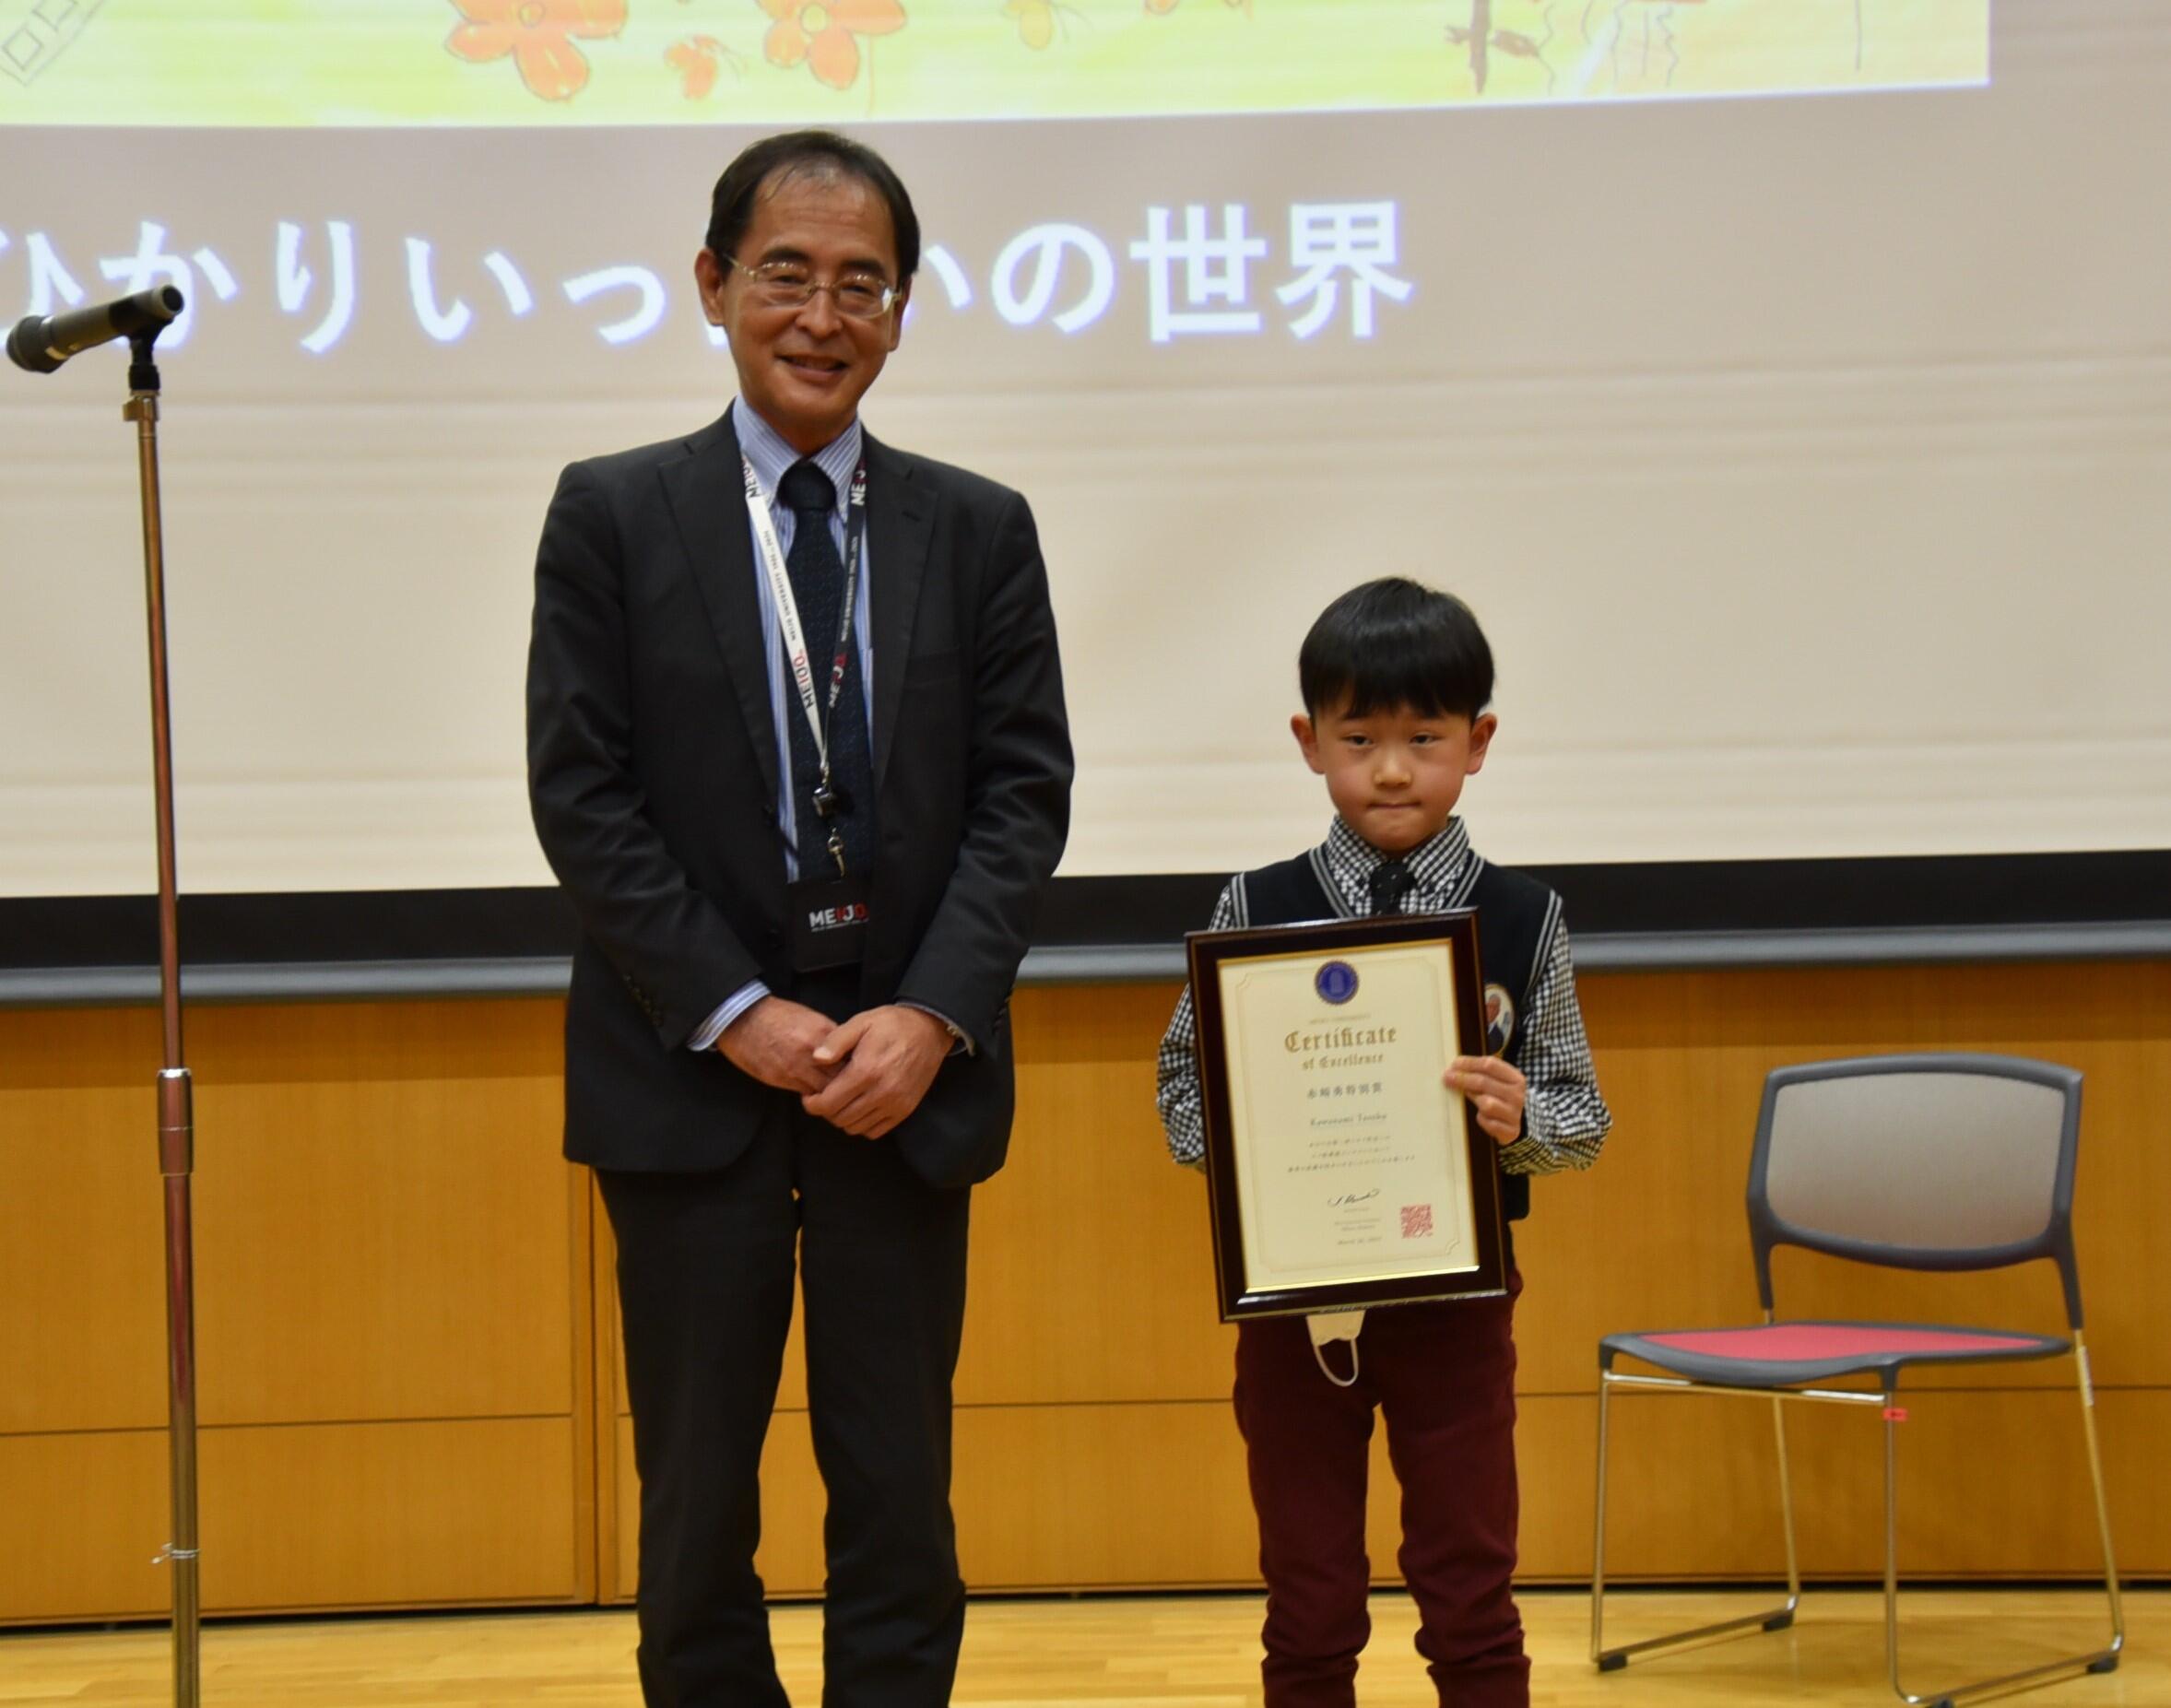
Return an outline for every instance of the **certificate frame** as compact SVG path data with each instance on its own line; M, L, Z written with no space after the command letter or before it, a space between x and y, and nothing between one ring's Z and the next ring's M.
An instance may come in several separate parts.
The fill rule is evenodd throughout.
M1366 961L1429 967L1452 1012L1439 1015L1438 1033L1393 1041L1412 1058L1398 1065L1404 1084L1428 1072L1435 1082L1455 1055L1485 1055L1482 984L1473 910L1191 933L1186 938L1201 1087L1203 1136L1221 1321L1339 1311L1431 1301L1500 1296L1508 1290L1496 1143L1479 1127L1468 1099L1447 1093L1423 1122L1388 1113L1364 1118L1402 1128L1421 1143L1435 1130L1449 1152L1442 1179L1463 1186L1467 1217L1449 1231L1456 1247L1436 1265L1421 1257L1385 1264L1378 1249L1386 1234L1369 1233L1374 1250L1350 1252L1346 1264L1315 1261L1279 1270L1265 1259L1268 1243L1249 1215L1268 1152L1287 1156L1292 1120L1313 1126L1347 1125L1285 1113L1279 1121L1247 1106L1250 1090L1233 1088L1232 1071L1249 1073L1246 1042L1289 1017L1285 1008L1264 1020L1224 996L1223 976L1278 962L1279 1000L1286 1002L1292 973L1307 972L1323 1004L1343 1004L1364 984ZM1333 1205L1338 1162L1311 1162L1321 1173L1322 1205ZM1413 1212L1422 1208L1426 1236L1434 1232L1430 1203L1403 1211L1403 1238ZM1319 1063L1381 1058L1317 1056Z

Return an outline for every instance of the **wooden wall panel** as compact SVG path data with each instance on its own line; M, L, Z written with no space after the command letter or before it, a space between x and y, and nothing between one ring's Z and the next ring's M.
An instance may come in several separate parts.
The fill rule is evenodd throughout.
M207 1429L199 1434L202 1587L206 1612L588 1600L594 1593L593 1550L580 1523L593 1473L571 1418ZM171 1604L167 1572L150 1561L170 1535L164 1431L0 1437L0 1486L7 1496L0 1530L0 1608L10 1623L164 1615Z
M592 1542L580 1533L581 1484L593 1475L569 1417L216 1430L204 1435L203 1573L207 1609L282 1611L304 1608L586 1600L593 1593Z
M1217 1321L1204 1178L1170 1162L1153 1106L1154 1051L1177 990L1150 986L1022 990L1012 1003L1020 1065L1018 1113L1009 1162L975 1194L967 1330L958 1379L959 1400L967 1405L1197 1399L1226 1396L1233 1336Z
M230 1543L230 1593L254 1606L548 1599L631 1592L635 1513L607 1229L585 1174L558 1161L559 1004L511 1000L192 1009L189 1044L199 1084L198 1252L205 1412L206 1430L206 1465L247 1441L265 1493L218 1497L277 1528L273 1502L324 1508L281 1541ZM1761 1078L1776 1063L1896 1048L1989 1048L2068 1061L2088 1075L2078 1224L2123 1563L2132 1572L2171 1572L2171 1473L2154 1451L2171 1408L2171 1150L2159 1137L2171 1096L2171 964L2131 964L1587 975L1583 995L1618 1130L1595 1172L1541 1181L1518 1245L1528 1285L1519 1314L1527 1572L1565 1581L1587 1570L1596 1338L1610 1330L1743 1320L1755 1313L1740 1199ZM958 1510L969 1570L981 1588L1250 1582L1255 1547L1228 1399L1233 1333L1214 1320L1202 1182L1166 1162L1151 1105L1152 1054L1175 990L1152 984L1019 993L1020 1116L1009 1167L978 1193L961 1396ZM165 1588L147 1561L164 1533L162 1320L151 1101L157 1017L126 1010L0 1014L0 1621L155 1612ZM1941 1434L1971 1396L1925 1395L1907 1431L1909 1565L1948 1574L2084 1574L2093 1546L2065 1365L1954 1373L1998 1388L1973 1430ZM1613 1555L1628 1575L1769 1574L1777 1561L1765 1413L1754 1405L1641 1397L1623 1404ZM1785 1308L2056 1325L2058 1290L2047 1269L1988 1278L1904 1278L1788 1254L1779 1271ZM1810 1568L1852 1575L1875 1569L1876 1429L1860 1416L1793 1412ZM766 1472L772 1515L762 1565L781 1593L819 1589L819 1512L796 1330ZM440 1506L448 1532L381 1530L400 1499ZM1379 1564L1391 1573L1391 1491L1373 1513ZM486 1465L459 1443L501 1440Z
M956 1506L961 1559L967 1582L977 1589L1249 1584L1257 1578L1257 1537L1245 1477L1241 1443L1225 1403L1135 1403L962 1408L958 1414Z
M1257 1533L1245 1487L1242 1442L1224 1401L960 1408L954 1497L964 1574L974 1591L1256 1584ZM2076 1397L2061 1391L1941 1392L1913 1404L1901 1437L1902 1569L1919 1576L2010 1578L2088 1575L2100 1560ZM1619 1582L1779 1577L1783 1566L1769 1406L1755 1401L1638 1395L1615 1405L1609 1574ZM1882 1427L1874 1412L1795 1405L1788 1415L1801 1568L1811 1575L1860 1579L1882 1573ZM1595 1397L1552 1395L1522 1399L1517 1434L1523 1503L1521 1578L1529 1583L1575 1584L1589 1576L1595 1487ZM2148 1391L2105 1396L2100 1413L2116 1541L2124 1574L2161 1576L2171 1570L2171 1509L2162 1500L2153 1445L2171 1428L2171 1396ZM758 1564L773 1596L820 1594L823 1498L802 1410L777 1414L763 1467L764 1538ZM1398 1582L1398 1497L1381 1431L1375 1435L1367 1535L1376 1581ZM637 1579L634 1527L622 1523L605 1599L630 1599ZM616 1501L622 1514L636 1511L629 1423L621 1419Z
M630 1416L620 1415L614 1419L608 1459L599 1453L599 1478L604 1493L599 1514L599 1599L607 1603L632 1602L638 1588L639 1479L636 1473ZM764 1583L769 1583L769 1572L763 1565ZM783 1585L772 1584L773 1592Z
M1900 1437L1901 1565L1905 1573L1939 1577L2035 1578L2100 1573L2100 1554L2076 1393L2038 1389L1941 1392L1911 1399ZM1614 1401L1609 1508L1609 1578L1668 1580L1782 1576L1783 1559L1770 1405L1755 1399L1646 1394ZM1882 1428L1876 1410L1793 1403L1786 1414L1802 1571L1825 1576L1872 1578L1882 1574ZM1523 1398L1517 1436L1523 1490L1523 1572L1533 1580L1573 1582L1589 1575L1595 1488L1596 1399L1564 1396ZM2115 1544L2122 1574L2161 1576L2171 1570L2171 1522L2156 1446L2171 1425L2171 1394L2147 1389L2102 1395L2098 1410Z
M150 1562L171 1533L167 1517L167 1443L164 1432L149 1431L0 1435L0 1622L35 1622L162 1615L169 1608L171 1592L165 1571Z
M162 1426L165 1417L161 1196L156 1148L155 1079L160 1050L157 1015L146 1011L0 1012L0 1435L36 1431L108 1431Z
M463 1078L392 1077L238 1079L208 1046L198 1108L197 1248L204 1411L206 1422L317 1421L365 1419L569 1415L572 1408L576 1323L585 1324L587 1276L569 1263L575 1222L589 1211L578 1175L549 1156L560 1097L553 1052L516 1077L482 1064Z
M1519 1309L1527 1576L1565 1582L1588 1573L1599 1337L1622 1328L1749 1320L1757 1313L1741 1197L1763 1075L1779 1063L1906 1047L1988 1049L2071 1062L2089 1075L2079 1218L2117 1524L2131 1571L2165 1557L2164 1477L2144 1448L2171 1374L2162 1336L2171 1270L2152 1205L2171 1201L2171 1156L2149 1138L2171 1095L2171 969L2153 965L1587 975L1583 992L1617 1134L1597 1170L1538 1182L1536 1218L1517 1231L1528 1290ZM1251 1582L1256 1547L1228 1397L1233 1332L1214 1320L1203 1183L1167 1162L1152 1109L1152 1057L1174 986L1021 991L1014 1007L1021 1057L1019 1119L1009 1164L976 1195L970 1305L961 1371L957 1507L971 1581L984 1589ZM2094 1548L2070 1361L1965 1372L1919 1384L2020 1390L1927 1398L1909 1430L1906 1547L1910 1569L1951 1575L2085 1574ZM1625 1576L1765 1575L1778 1569L1767 1408L1745 1403L1634 1398L1623 1439L1651 1430L1617 1495L1612 1547ZM2047 1266L1986 1278L1891 1275L1783 1253L1777 1277L1788 1309L2059 1326L2060 1294ZM1791 1413L1806 1570L1845 1576L1878 1571L1878 1431L1865 1417L1797 1407ZM776 1588L818 1581L817 1532L787 1541L773 1515L763 1560ZM773 1512L820 1511L810 1462L770 1455ZM1371 1517L1376 1567L1392 1577L1395 1506L1382 1450ZM2014 1464L2030 1467L2018 1506L2000 1518L1981 1495L2012 1480ZM1030 1447L1061 1443L1060 1464Z
M2171 1233L2149 1207L2171 1202L2171 1149L2159 1139L2171 1099L2171 963L1614 974L1582 980L1586 1014L1618 1127L1600 1165L1585 1178L1538 1183L1534 1219L1517 1242L1533 1285L1524 1320L1524 1382L1540 1391L1591 1384L1584 1349L1614 1329L1737 1320L1757 1309L1741 1205L1763 1076L1784 1063L1905 1049L1990 1050L2063 1062L2086 1075L2075 1233L2099 1379L2115 1384L2171 1385L2171 1337L2164 1333L2171 1282ZM1789 1313L1943 1314L1948 1308L1971 1318L2056 1329L2062 1318L2054 1272L2046 1265L1960 1281L1906 1277L1785 1253L1778 1274L1781 1308ZM2060 1382L2057 1371L2012 1368L1998 1380ZM1595 1266L1597 1285L1578 1286L1574 1277Z
M196 1082L195 1254L206 1598L218 1608L592 1597L596 1514L590 1181L559 1159L559 1005L506 1002L207 1008L189 1014L189 1057ZM159 1053L155 1014L0 1013L0 1544L34 1565L19 1581L0 1576L0 1621L156 1611L167 1593L160 1575L139 1569L167 1535L162 1232L152 1091ZM49 1551L77 1562L48 1576L34 1566Z

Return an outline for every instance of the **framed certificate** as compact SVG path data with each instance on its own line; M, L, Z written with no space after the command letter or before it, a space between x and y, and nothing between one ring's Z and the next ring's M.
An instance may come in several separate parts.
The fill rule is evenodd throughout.
M1475 913L1465 912L1190 934L1187 946L1202 1081L1204 1135L1222 1320L1503 1293L1506 1290L1496 1147L1443 1077L1454 1056L1485 1054Z

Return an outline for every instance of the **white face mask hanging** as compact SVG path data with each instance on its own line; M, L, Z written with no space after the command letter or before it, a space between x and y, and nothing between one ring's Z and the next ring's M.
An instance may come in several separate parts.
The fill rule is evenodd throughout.
M1360 1375L1358 1339L1366 1313L1362 1310L1310 1314L1305 1318L1316 1360L1326 1377L1339 1387L1352 1387ZM1337 1375L1328 1363L1325 1349L1333 1341L1348 1341L1350 1372L1347 1378Z

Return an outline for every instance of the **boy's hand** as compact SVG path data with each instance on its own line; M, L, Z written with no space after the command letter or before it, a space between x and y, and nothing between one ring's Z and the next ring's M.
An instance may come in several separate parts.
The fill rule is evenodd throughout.
M1480 1126L1501 1146L1506 1146L1520 1137L1528 1086L1522 1072L1501 1058L1458 1056L1450 1065L1444 1078L1448 1088L1462 1092L1473 1104Z

